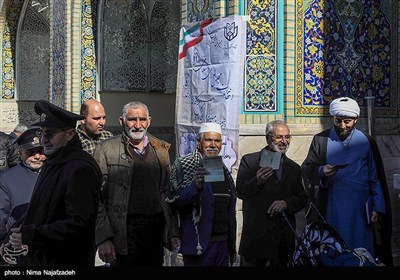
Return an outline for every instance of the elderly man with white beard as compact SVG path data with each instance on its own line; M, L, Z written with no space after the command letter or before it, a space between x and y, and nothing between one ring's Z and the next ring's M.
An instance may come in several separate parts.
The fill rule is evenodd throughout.
M285 155L290 145L291 137L289 128L282 120L276 120L266 124L266 136L267 146L260 151L244 155L241 160L236 181L237 192L238 198L243 199L243 224L239 250L242 266L265 266L284 267L288 265L295 247L295 237L289 225L282 217L283 211L294 229L296 227L295 214L303 209L306 203L307 197L303 187L300 166Z
M171 168L170 187L167 201L177 207L180 220L180 236L182 241L181 252L183 256L184 266L232 266L236 259L236 230L237 226L236 215L236 196L233 178L219 155L222 147L222 128L219 123L211 122L201 123L197 138L197 148L190 153L176 159Z
M148 108L144 103L134 101L125 105L119 121L123 131L122 135L115 136L100 143L94 154L103 174L103 200L100 204L96 230L96 242L100 259L112 266L124 267L139 266L163 266L164 245L169 249L175 249L171 246L180 243L176 211L172 211L165 200L166 192L169 181L170 167L169 149L170 144L151 135L147 131L151 121Z
M10 229L10 227L21 218L22 218L26 211L37 179L40 171L45 163L46 157L43 150L43 146L40 140L40 128L31 128L20 135L15 141L18 146L18 151L21 161L18 165L0 173L0 240L2 240Z

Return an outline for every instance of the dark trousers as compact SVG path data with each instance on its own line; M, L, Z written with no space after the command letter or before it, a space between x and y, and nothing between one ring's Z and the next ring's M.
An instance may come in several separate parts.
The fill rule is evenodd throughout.
M270 267L282 266L282 264L278 261L280 260L274 260L263 258L257 258L241 256L240 263L241 266L272 266ZM286 266L286 265L287 264L283 265Z
M121 267L142 266L163 266L164 244L163 239L165 222L163 213L152 215L128 215L127 223L128 249L128 255L117 255L117 266Z
M240 266L262 266L281 267L285 267L289 266L289 260L290 260L294 250L294 244L292 243L288 244L287 239L283 236L276 242L279 242L279 246L276 248L274 248L276 252L271 255L264 258L259 258L248 256L242 255L240 261ZM273 250L271 248L270 252Z

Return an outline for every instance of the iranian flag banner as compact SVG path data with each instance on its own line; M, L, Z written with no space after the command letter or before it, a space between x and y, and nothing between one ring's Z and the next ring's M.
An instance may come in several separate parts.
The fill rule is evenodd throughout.
M237 167L238 152L239 122L240 109L244 84L244 66L246 43L246 16L233 16L216 19L207 19L199 23L183 26L180 32L178 73L176 103L176 129L177 156L181 156L192 152L196 147L196 138L201 122L215 122L221 124L223 136L223 144L221 154L225 164L230 170Z

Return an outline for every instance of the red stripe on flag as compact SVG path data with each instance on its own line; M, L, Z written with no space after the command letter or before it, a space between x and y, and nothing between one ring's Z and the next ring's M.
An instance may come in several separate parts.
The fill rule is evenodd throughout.
M212 19L210 18L201 22L200 27L200 35L195 39L191 41L184 45L181 53L179 53L178 60L181 59L186 56L187 49L194 46L195 45L202 41L204 33L204 31L203 29L207 26L212 23Z

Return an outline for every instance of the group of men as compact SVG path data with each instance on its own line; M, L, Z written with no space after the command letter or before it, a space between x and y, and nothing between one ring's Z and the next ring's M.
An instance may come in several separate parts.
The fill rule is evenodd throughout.
M392 265L390 241L391 229L390 203L379 151L373 138L354 128L361 112L357 102L349 98L339 98L332 101L330 110L334 123L333 127L314 136L307 157L301 166L286 156L292 138L288 124L278 120L267 123L265 134L267 145L261 150L243 156L240 162L236 182L223 163L220 179L210 179L207 161L220 159L223 129L218 123L202 123L198 131L197 146L192 153L178 158L171 164L168 151L171 145L147 132L151 122L149 110L143 102L132 101L124 106L119 121L123 133L115 136L104 130L106 115L103 107L98 101L89 100L82 107L80 115L69 112L43 100L35 104L35 112L43 118L23 137L19 136L21 167L28 170L31 189L19 203L27 205L22 219L10 222L1 230L6 239L1 248L2 255L18 261L18 265L42 266L61 265L93 266L96 249L101 260L112 266L120 267L143 266L163 266L164 248L182 253L184 266L227 266L235 264L237 255L236 244L237 233L236 198L243 199L243 225L239 250L241 266L289 266L295 247L296 214L306 207L307 202L314 202L328 223L336 229L350 249L362 247L388 265ZM365 220L365 203L368 199L372 200L370 223ZM20 252L22 247L24 254L13 259L13 252ZM0 181L1 190L4 182L2 173ZM77 120L82 123L75 129Z

